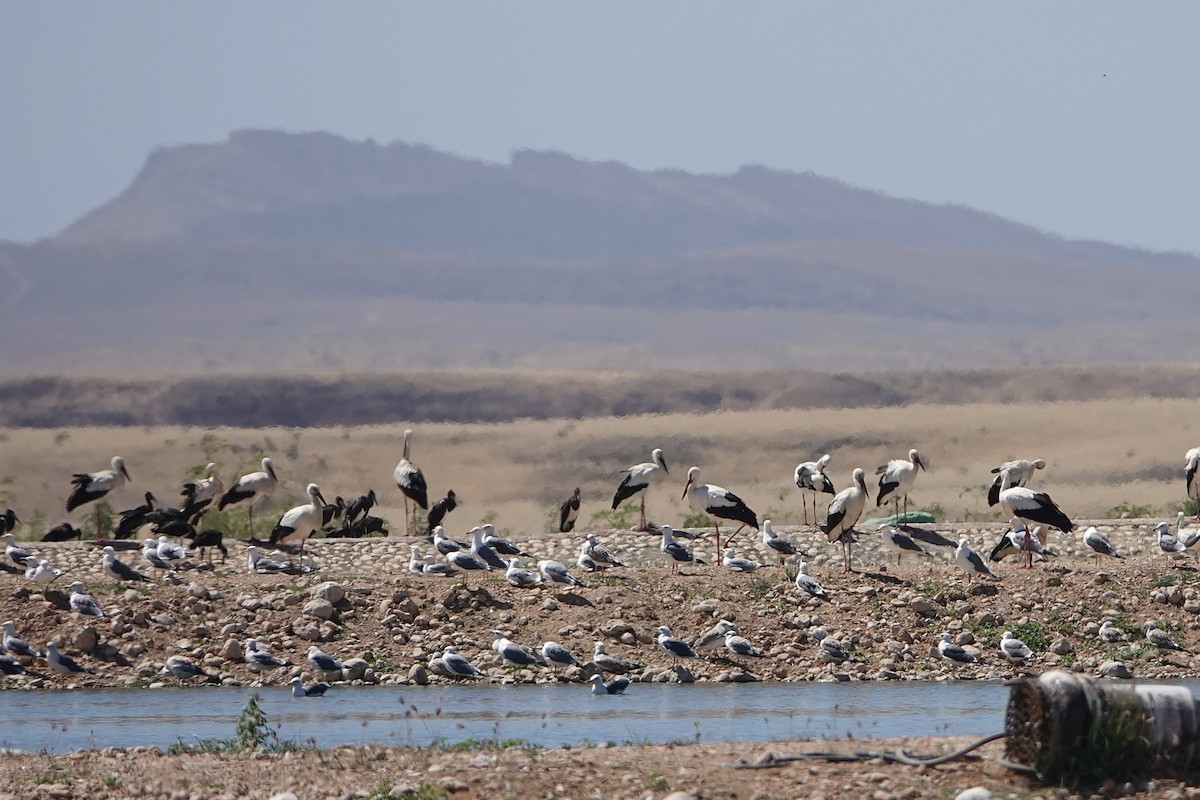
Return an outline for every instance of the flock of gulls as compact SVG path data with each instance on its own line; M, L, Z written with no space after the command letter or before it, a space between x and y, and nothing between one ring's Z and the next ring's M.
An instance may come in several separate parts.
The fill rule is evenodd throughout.
M1076 526L1049 495L1026 486L1047 463L1042 459L1008 461L996 466L987 501L1010 519L1010 526L986 559L962 537L956 543L933 531L908 525L908 496L926 463L918 449L878 467L876 486L869 491L863 468L852 469L849 486L837 492L828 472L830 455L797 465L793 478L802 495L803 519L841 547L844 573L853 572L853 545L862 533L856 529L873 498L875 507L893 506L892 522L878 525L883 546L898 557L928 554L931 547L954 547L954 562L969 578L998 579L989 564L1015 554L1031 569L1034 560L1056 555L1050 548L1049 532L1071 533ZM271 458L262 458L261 469L241 476L227 490L210 462L201 477L183 483L179 507L160 505L149 492L144 505L122 511L112 539L131 539L147 524L157 536L144 538L140 554L147 572L173 573L198 550L203 558L216 549L228 556L220 529L198 527L207 509L245 503L251 538L246 564L249 572L302 574L318 569L303 547L310 536L358 536L387 531L383 519L369 515L376 501L374 490L348 502L339 497L330 505L315 482L307 485L308 502L283 512L265 542L254 539L254 502L272 493L280 483ZM450 538L441 523L456 504L453 489L430 509L425 475L410 459L411 429L392 477L404 497L406 532L417 530L417 508L428 512L426 532L435 553L424 554L420 544L411 545L410 572L434 576L467 575L472 572L502 572L506 581L519 588L550 584L580 585L568 565L551 559L536 560L536 569L523 569L521 558L536 558L500 536L490 523L473 527L469 543ZM762 546L782 565L795 558L795 587L802 595L826 601L830 594L810 572L803 551L777 532L732 491L700 480L700 467L689 468L681 498L712 520L720 568L746 574L765 566L758 561L738 556L732 544L746 527L759 531ZM670 470L662 449L653 449L650 461L627 467L612 499L612 509L636 497L640 506L639 529L660 535L659 551L673 573L685 564L705 565L668 525L651 526L644 515L647 491L667 478ZM675 664L716 652L738 661L764 655L728 620L723 620L691 643L673 635L667 626L657 628L657 648ZM61 675L92 672L48 642L41 652L20 637L12 621L5 621L0 649L0 673L21 674L39 658ZM568 648L549 640L536 649L512 641L504 631L495 630L492 646L497 662L519 668L584 666ZM6 559L42 590L64 573L17 541L13 533L20 521L11 508L0 517ZM73 475L67 512L102 498L132 478L122 457L112 457L110 469ZM594 694L622 694L631 683L624 677L605 683L604 674L623 676L643 667L608 653L603 642L595 642L588 681ZM1165 521L1156 526L1159 548L1168 558L1188 558L1200 540L1200 528L1186 529L1181 511L1174 528ZM580 544L575 566L588 573L625 566L591 531ZM477 678L485 674L450 645L428 663L431 672L455 679ZM104 574L122 583L149 582L150 577L119 558L112 544L103 546L101 564ZM251 669L263 674L292 664L248 638L243 657ZM76 580L66 590L68 609L82 616L105 617L102 605ZM826 663L836 664L855 660L851 652L819 626L810 633ZM215 678L186 656L170 656L160 671L181 681ZM315 646L308 648L307 663L321 678L341 676L344 665ZM975 663L978 659L943 632L935 645L940 658L951 663ZM1081 534L1082 545L1096 557L1122 558L1109 541L1092 526ZM1184 472L1188 498L1200 499L1200 447L1186 452ZM1018 666L1034 654L1007 630L999 644L1000 656ZM580 511L581 491L577 487L561 505L559 531L573 532ZM1142 628L1147 643L1161 650L1184 649L1150 621ZM307 685L293 677L294 696L319 697L330 687L325 681ZM44 542L81 537L81 531L66 523L46 531ZM1126 635L1107 620L1098 635L1105 642L1122 641ZM820 495L830 495L823 522L817 514ZM722 543L721 522L740 524Z

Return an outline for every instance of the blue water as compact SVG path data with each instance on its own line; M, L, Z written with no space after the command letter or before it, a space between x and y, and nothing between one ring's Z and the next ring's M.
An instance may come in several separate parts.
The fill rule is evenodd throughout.
M345 744L427 745L485 738L518 739L548 747L594 743L660 743L674 741L751 741L939 735L982 736L1002 730L1008 690L1003 684L984 682L855 682L851 683L633 684L624 696L594 696L582 685L461 685L441 687L333 687L325 698L293 698L286 688L192 688L19 691L3 691L4 726L0 729L0 745L33 751L65 752L79 749L147 745L168 746L178 741L232 737L236 719L250 694L257 692L264 710L281 739L327 747Z

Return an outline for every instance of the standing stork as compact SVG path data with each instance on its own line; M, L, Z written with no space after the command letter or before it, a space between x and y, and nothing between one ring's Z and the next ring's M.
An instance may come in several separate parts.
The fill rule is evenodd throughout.
M572 495L565 500L560 507L559 528L559 532L571 532L574 528L579 514L581 502L581 489L576 487Z
M131 478L126 468L124 460L119 455L111 458L111 469L88 473L75 473L71 482L75 487L66 502L66 511L70 512L87 503L103 497L122 482L131 482ZM96 506L96 539L101 538L101 509Z
M1197 474L1200 467L1200 447L1189 449L1185 455L1185 479L1187 498L1194 500L1200 500L1200 478ZM1197 506L1196 519L1200 521L1200 502Z
M914 482L918 471L927 469L917 449L910 449L907 459L892 459L887 464L879 466L876 471L879 476L878 485L879 489L875 506L880 507L890 497L894 504L898 524L903 527L907 521L907 508L908 494ZM904 517L899 516L900 498L903 498Z
M628 473L616 490L612 503L612 509L616 510L622 502L636 494L644 492L650 485L658 482L670 473L662 450L657 448L652 451L652 460L631 466L623 471ZM639 530L646 531L645 502L645 493L640 497L640 521Z
M865 481L865 471L857 467L852 474L852 485L838 493L830 503L827 510L827 521L819 527L826 534L829 544L839 540L842 544L844 559L844 572L851 572L851 551L854 540L854 526L860 518L865 508L868 496Z
M271 544L289 543L300 540L300 554L303 555L305 542L314 532L322 528L325 500L318 485L310 482L307 487L307 493L310 499L309 503L291 508L282 515L272 532L269 540Z
M1075 526L1054 502L1048 494L1034 491L1024 487L1011 485L999 493L999 502L1004 515L1011 517L1016 517L1028 526L1041 525L1056 528L1064 533L1070 533ZM1009 483L1009 474L1002 469L1000 480L1003 485Z
M428 510L428 492L426 479L421 469L409 459L411 441L413 433L412 429L405 429L403 437L404 442L402 456L394 471L394 479L397 486L405 497L405 508L406 534L411 535L413 524L412 519L409 514L409 499L413 501L416 506L423 510ZM416 515L415 506L411 514Z
M217 473L216 464L210 462L206 466L202 477L185 482L182 486L181 495L187 499L184 508L185 516L189 517L195 516L200 510L209 506L214 499L219 500L224 493L224 486Z
M457 504L456 494L454 490L450 489L444 498L434 503L428 514L428 533L433 534L437 528L441 525L445 515L456 508Z
M688 480L680 499L686 497L692 508L713 518L716 535L716 551L719 555L722 550L718 519L723 519L741 522L739 528L725 540L727 544L732 541L741 530L747 526L760 530L757 516L742 499L725 488L713 484L695 483L700 474L700 467L694 466L688 470Z
M816 518L817 498L820 493L835 494L835 489L833 483L825 473L825 469L831 459L831 455L825 454L815 461L804 462L798 465L794 472L794 481L798 489L802 490L802 507L804 524L809 524L807 500L811 495L812 502L814 523Z
M261 471L248 473L240 477L233 486L222 495L218 504L218 509L222 510L227 506L249 499L247 507L249 531L250 538L254 538L252 508L259 497L267 496L274 491L278 484L278 480L272 461L268 456L261 459Z
M1045 468L1047 462L1041 458L1033 460L1021 459L1005 462L991 471L997 476L989 489L988 498L988 507L995 507L999 502L1000 492L1012 486L1025 487L1036 470ZM1006 471L1008 475L1007 484L1002 480L1002 476Z

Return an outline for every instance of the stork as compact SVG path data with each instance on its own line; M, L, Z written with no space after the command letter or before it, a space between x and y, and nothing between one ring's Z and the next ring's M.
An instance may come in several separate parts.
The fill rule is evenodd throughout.
M270 535L270 543L275 544L281 542L288 543L300 540L300 554L303 555L305 542L315 531L321 529L325 500L318 485L310 482L307 487L307 493L310 499L309 503L293 507L283 514Z
M1005 462L991 471L997 476L989 488L988 499L988 506L992 507L998 504L1000 492L1012 486L1025 487L1036 470L1045 468L1047 462L1041 458L1033 460L1020 459ZM1008 473L1007 483L1001 478L1004 472Z
M857 467L852 474L852 485L838 493L828 506L826 524L819 526L827 536L829 544L839 540L842 544L844 559L844 572L851 572L851 553L855 526L864 511L868 495L865 483L865 471Z
M812 500L814 522L816 517L816 507L817 497L819 493L835 494L835 489L833 483L825 473L825 469L831 459L831 455L825 454L815 461L804 462L798 465L794 472L794 481L798 489L802 490L802 507L804 524L809 524L808 515L807 499L811 496Z
M623 501L637 494L642 493L640 499L640 522L638 530L646 531L645 502L645 496L644 491L653 484L658 482L670 473L662 450L657 448L652 451L652 460L631 466L622 471L628 473L616 490L612 503L612 509L616 510Z
M406 533L411 535L413 525L409 512L409 499L415 504L412 514L416 513L416 507L428 510L428 492L426 479L421 469L409 459L413 430L405 429L403 437L403 448L402 457L394 471L394 481L404 496L405 508Z
M563 502L560 508L559 527L559 532L571 532L574 528L579 514L581 502L581 488L575 487L573 494Z
M268 456L261 459L261 471L250 472L240 477L233 486L222 495L218 504L218 509L222 511L225 507L248 499L250 502L247 506L249 532L250 538L254 538L253 519L252 513L253 505L260 497L267 496L275 490L278 484L278 480L272 461Z
M1200 500L1200 478L1197 474L1200 463L1200 447L1188 449L1185 455L1185 481L1187 497L1193 500ZM1200 521L1200 502L1197 503L1196 519Z
M916 478L918 470L925 470L926 466L917 449L910 449L907 459L892 459L887 464L879 466L876 471L879 476L878 485L879 489L876 502L878 508L890 497L894 504L898 524L903 527L907 520L907 508L908 494ZM899 516L900 497L903 497L904 517Z
M114 456L111 460L111 469L88 473L75 473L71 481L75 488L66 501L66 511L70 512L83 505L103 497L122 482L131 482L131 478L122 457ZM101 509L96 505L96 538L101 539Z
M1017 517L1028 526L1041 525L1056 528L1065 533L1070 533L1075 526L1055 503L1047 493L1034 491L1024 487L1011 485L999 493L999 503L1004 514L1010 517ZM1008 472L1002 469L1000 480L1002 484L1010 484Z
M722 548L718 520L723 519L741 522L739 528L725 540L727 544L732 541L741 530L748 525L758 531L759 525L757 516L740 497L722 487L713 484L695 483L700 474L700 467L694 466L688 470L688 479L681 498L686 497L693 509L708 515L713 518L716 535L716 552L721 554Z

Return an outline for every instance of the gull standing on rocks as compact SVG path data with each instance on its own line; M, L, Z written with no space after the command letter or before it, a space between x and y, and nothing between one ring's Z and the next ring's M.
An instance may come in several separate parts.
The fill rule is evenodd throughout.
M955 563L961 569L967 573L969 582L976 574L996 579L996 576L978 554L970 548L966 537L961 537L955 553Z
M485 562L493 569L507 570L508 565L491 546L484 542L484 530L480 525L471 529L472 539L471 552L479 559Z
M527 588L535 586L541 583L541 579L538 573L520 568L520 561L517 557L509 560L505 575L506 579L510 584L519 588Z
M253 505L260 497L264 497L272 493L278 485L278 480L272 461L269 457L264 457L261 461L261 470L248 473L240 477L235 484L222 495L218 504L218 509L222 510L227 506L238 503L244 500L249 500L247 507L248 525L250 538L254 538L253 519Z
M809 633L818 644L824 661L834 664L841 664L852 658L843 644L836 639L831 637L823 628L818 627Z
M897 565L901 564L901 558L905 554L929 555L910 536L888 524L880 524L878 529L882 536L884 548L897 554Z
M1042 526L1038 525L1031 530L1027 527L1022 532L1015 528L1009 532L1008 537L1012 545L1019 551L1025 553L1025 568L1032 568L1032 561L1034 554L1041 556L1043 560L1048 556L1057 556L1054 552L1044 547L1043 543L1047 537Z
M585 541L581 548L581 554L585 554L597 565L601 567L614 566L621 567L625 566L605 545L599 542L594 532L589 532Z
M164 561L170 563L183 560L187 555L185 549L169 541L167 537L164 535L159 537L155 545L156 551L159 557Z
M672 573L676 571L680 563L695 563L703 565L707 563L695 555L686 547L673 539L673 528L669 525L661 525L661 534L660 552L670 565Z
M875 473L879 475L876 507L882 506L890 496L892 500L898 524L903 525L907 520L907 510L908 494L914 484L918 470L926 470L926 466L917 449L910 449L907 459L893 459L878 467ZM903 498L904 516L899 515L901 497Z
M176 676L181 683L190 678L199 677L210 678L209 674L188 657L180 655L169 656L159 674Z
M322 676L327 673L342 673L344 669L344 665L326 653L321 650L316 646L310 646L306 653L306 659L314 669L322 673Z
M457 653L456 647L448 646L444 649L441 659L444 668L451 678L472 678L481 677L485 674L469 662L467 658Z
M82 615L89 616L104 617L105 615L100 605L94 597L87 593L84 583L76 581L69 585L69 603L71 610Z
M797 466L794 472L794 483L802 493L802 508L804 524L809 524L807 500L811 496L813 509L813 519L815 524L817 507L817 498L820 493L835 494L835 488L830 478L826 475L825 470L831 459L831 455L825 454L815 461L803 462Z
M468 546L448 537L443 527L439 525L433 529L433 543L435 548L440 554L444 556L448 555L452 552L458 552Z
M1040 458L1033 460L1021 459L1005 462L990 471L997 476L989 488L988 499L988 506L992 507L998 504L1000 493L1004 490L1014 486L1025 487L1036 471L1046 466L1046 461Z
M524 667L538 666L543 663L537 654L530 649L511 641L503 631L492 630L494 640L491 648L496 652L503 663L513 666Z
M281 667L291 665L290 661L277 657L266 651L258 648L257 642L254 638L250 638L245 641L244 654L244 659L251 669L257 672L269 671Z
M1015 637L1011 631L1005 631L1000 642L999 649L1003 657L1015 666L1021 666L1034 655L1030 648L1023 642Z
M731 630L726 633L724 637L724 644L727 650L736 656L747 657L762 657L763 653L753 646L750 641L738 635L736 631Z
M421 469L409 459L413 430L405 429L403 436L403 446L402 457L395 468L393 476L397 486L404 496L405 510L406 533L411 535L414 525L412 517L416 515L416 506L423 510L428 510L428 492L426 479ZM410 517L409 504L410 498L415 504Z
M1098 638L1102 641L1109 644L1113 644L1127 641L1127 637L1124 631L1117 627L1112 619L1105 619L1102 623L1098 632Z
M763 520L763 527L761 531L762 543L777 556L780 566L784 564L787 556L799 554L796 547L789 541L778 535L773 529L771 520Z
M731 631L736 631L736 625L730 620L721 619L715 626L699 636L692 644L693 649L698 652L715 650L723 644L725 634Z
M841 542L844 556L844 572L851 573L851 550L854 539L854 527L864 511L868 495L865 484L865 471L857 467L853 472L851 485L837 494L828 506L826 522L819 527L827 536L828 543Z
M120 581L149 581L148 577L138 572L117 558L114 548L110 545L104 547L102 561L102 570L108 576Z
M483 543L490 547L498 553L502 555L512 556L533 557L532 554L525 552L511 542L499 536L494 525L489 522L481 526L483 535Z
M657 643L661 650L672 657L673 664L677 663L678 659L683 658L695 659L699 657L695 649L686 642L673 636L667 626L659 626L658 630Z
M798 589L813 597L824 599L828 599L829 595L822 585L819 580L809 575L807 562L799 562L795 583Z
M718 520L722 519L740 522L739 528L727 538L727 543L732 541L746 525L758 530L759 524L757 516L740 497L722 487L711 484L695 483L700 475L700 467L694 466L689 469L687 481L681 499L686 497L692 508L712 518L716 535L716 552L722 552L721 540Z
M78 673L86 673L93 674L93 670L87 668L81 665L72 658L61 653L54 642L48 642L46 646L46 660L50 667L60 674L67 675Z
M305 686L300 677L294 677L288 682L292 687L292 695L294 698L309 697L323 697L330 687L329 683L319 682Z
M1186 652L1190 652L1185 648L1178 645L1166 631L1157 628L1155 621L1147 621L1143 625L1146 640L1155 647L1161 650L1174 650Z
M644 462L632 466L622 471L628 473L616 490L612 503L612 510L616 510L623 501L641 492L640 503L640 521L638 530L645 531L647 526L645 512L645 491L650 486L660 481L670 473L662 450L657 448L652 451L652 458L650 462Z
M969 653L963 648L952 641L951 636L948 632L943 632L940 637L937 647L940 657L944 660L950 663L977 663L978 659Z
M492 571L491 565L469 552L461 551L453 551L446 555L447 562L458 570L467 571Z
M594 644L594 651L592 663L603 672L614 674L622 674L643 669L642 665L618 657L607 653L605 644L597 640Z
M1082 535L1082 544L1091 550L1090 556L1105 555L1120 559L1121 557L1106 537L1101 534L1095 526L1087 528Z
M0 641L3 650L18 656L24 656L32 658L39 658L42 654L22 639L17 636L14 623L6 620L3 624L3 637Z
M560 562L552 560L540 560L537 564L538 570L544 580L554 583L561 583L569 585L582 585L569 571L567 567Z
M724 568L734 572L743 572L747 573L755 571L763 565L759 562L737 557L733 548L725 547L721 563Z
M601 675L597 674L593 674L588 680L591 685L591 693L594 695L623 695L630 684L630 680L626 678L619 678L607 684L605 684Z
M25 560L31 557L32 554L27 550L17 545L13 534L5 532L2 537L5 543L5 554L8 559L18 566L24 566Z
M1166 522L1159 522L1156 527L1158 545L1161 551L1171 559L1178 560L1188 558L1190 554L1185 545L1173 536L1170 532L1169 524Z
M422 573L426 562L420 551L419 545L410 545L410 560L408 568L410 572Z
M34 558L31 556L26 563L30 565L25 574L26 578L43 587L47 586L57 578L64 574L63 570L52 567L46 559L42 559L33 564Z
M551 641L545 642L540 650L542 656L548 666L557 667L582 666L573 654L565 647L559 643Z

